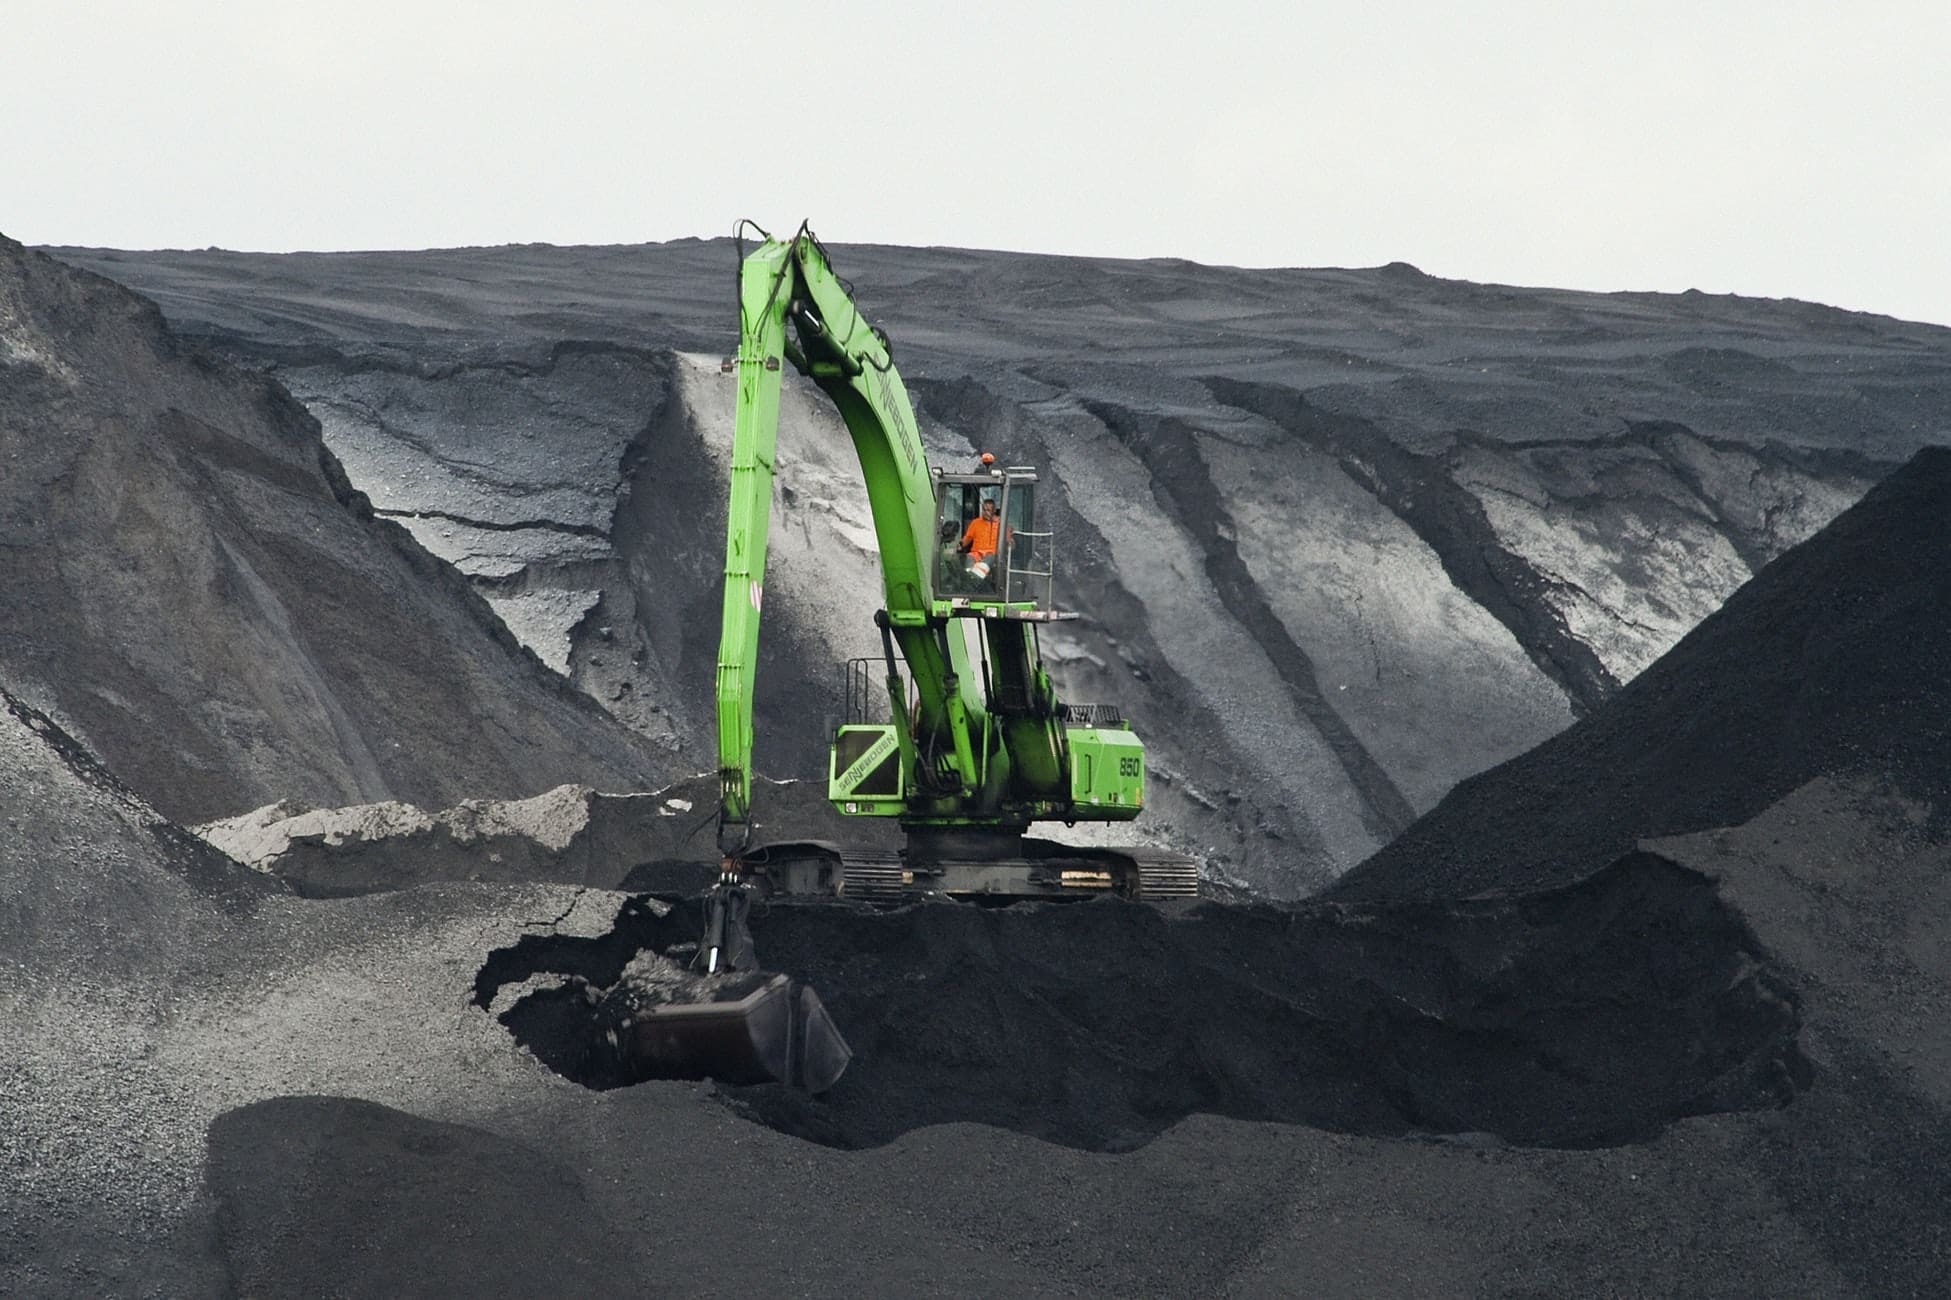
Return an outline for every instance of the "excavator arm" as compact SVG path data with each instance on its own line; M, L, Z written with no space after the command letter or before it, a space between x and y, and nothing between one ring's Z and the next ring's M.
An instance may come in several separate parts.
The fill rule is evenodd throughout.
M976 765L970 736L983 706L977 685L957 670L956 657L929 617L933 596L934 494L916 421L886 336L863 318L816 237L804 224L790 241L770 239L739 256L740 342L733 365L738 383L728 513L721 641L717 672L721 852L735 857L748 843L751 796L753 690L763 596L781 380L785 363L817 382L843 416L859 458L879 546L887 625L912 676L917 715L896 730L906 767L913 767L915 736L943 738L964 770ZM908 697L890 677L890 699L898 718L908 709Z

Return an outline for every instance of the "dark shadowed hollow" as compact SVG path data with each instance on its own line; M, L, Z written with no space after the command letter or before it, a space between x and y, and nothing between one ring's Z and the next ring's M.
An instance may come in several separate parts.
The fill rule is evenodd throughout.
M813 985L852 1044L857 1059L835 1089L817 1098L782 1087L719 1088L727 1104L757 1122L829 1147L871 1148L922 1126L971 1120L1094 1151L1139 1147L1186 1115L1203 1112L1368 1134L1474 1134L1515 1144L1579 1147L1645 1139L1682 1115L1783 1105L1807 1083L1796 1002L1745 925L1722 904L1709 880L1652 853L1634 853L1577 885L1537 894L1434 904L1149 907L1115 901L993 909L944 902L883 911L842 904L773 904L754 925L763 961ZM600 938L531 936L491 954L475 981L475 1002L486 1009L505 985L535 983L499 1017L550 1069L596 1089L630 1082L598 1030L598 1000L639 950L663 951L698 937L697 910L633 898Z

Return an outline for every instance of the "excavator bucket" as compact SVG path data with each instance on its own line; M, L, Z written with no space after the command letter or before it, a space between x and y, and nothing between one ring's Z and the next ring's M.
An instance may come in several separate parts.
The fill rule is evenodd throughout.
M820 1093L832 1088L849 1064L852 1053L815 991L785 975L760 969L748 924L751 890L730 870L704 898L705 931L689 967L654 952L639 953L598 1006L597 1021L622 1076L631 1081L659 1078L709 1078L742 1085L778 1082Z
M608 1022L605 1032L625 1076L635 1080L658 1078L709 1078L735 1084L786 1083L818 1094L831 1088L845 1070L853 1055L815 992L785 975L757 970L703 977L676 970L657 980L630 979L613 992L599 1018Z

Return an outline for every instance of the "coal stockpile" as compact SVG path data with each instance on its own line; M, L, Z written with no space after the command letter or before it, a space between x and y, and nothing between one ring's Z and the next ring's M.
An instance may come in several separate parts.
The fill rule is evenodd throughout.
M906 348L967 427L926 429L933 455L964 435L1023 449L1067 486L1081 620L1050 645L1071 697L1122 701L1162 761L1148 824L1235 855L1233 881L1278 886L1370 853L1378 785L1335 783L1365 752L1423 821L1340 894L1291 905L766 906L754 921L761 959L816 988L858 1055L827 1093L634 1078L605 1048L604 1018L654 959L697 940L697 909L628 893L694 883L714 784L591 792L708 749L709 603L721 530L698 519L728 404L711 350L724 303L723 248L178 259L222 319L200 332L260 375L179 340L145 303L13 246L0 246L0 605L0 1025L0 1289L24 1294L1367 1295L1936 1295L1951 1264L1951 875L1943 659L1945 452L1927 452L1808 545L1777 560L1945 426L1945 333L1792 305L1495 291L1393 271L1281 275L896 249L862 258L946 311L983 283L998 313ZM807 567L780 566L776 723L823 724L817 691L867 595L872 556L832 544L855 512L845 432L803 410L778 507ZM1587 722L1512 779L1496 771L1429 816L1454 779L1544 740L1580 713ZM231 865L178 824L221 812L253 868ZM818 783L767 796L781 836L824 796ZM1663 661L1670 643L1757 569L1761 577ZM1061 342L1115 296L1124 325ZM1321 699L1285 711L1269 683L1306 680Z
M1594 870L1648 838L1743 823L1813 777L1863 770L1885 775L1921 797L1941 799L1951 787L1951 448L1924 449L1820 533L1774 562L1596 714L1521 757L1461 784L1437 809L1332 887L1331 897L1455 896L1556 883Z
M1169 911L1121 902L993 908L931 903L888 912L841 904L772 906L754 928L765 961L816 987L857 1054L841 1083L819 1098L782 1087L724 1089L728 1102L757 1122L828 1146L878 1146L918 1127L966 1119L1089 1150L1129 1150L1194 1112L1374 1134L1477 1133L1518 1144L1582 1146L1642 1138L1681 1115L1784 1105L1805 1081L1794 997L1704 878L1652 855L1637 855L1575 886L1510 902L1352 909L1196 906ZM515 1036L558 1072L598 1089L629 1081L601 1033L603 998L637 952L683 948L699 935L698 910L632 900L606 936L528 939L491 955L474 984L477 1005L545 971L564 978L525 993L500 1015Z

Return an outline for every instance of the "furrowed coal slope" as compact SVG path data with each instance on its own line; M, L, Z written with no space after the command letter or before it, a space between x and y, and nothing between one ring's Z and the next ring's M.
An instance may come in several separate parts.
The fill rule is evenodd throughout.
M330 804L399 797L442 806L468 796L531 794L565 781L639 787L667 774L666 755L536 662L457 574L372 510L320 441L317 423L274 381L243 371L172 335L153 305L111 282L0 239L0 541L8 560L0 569L0 678L72 730L161 811L184 822L232 814L285 797Z
M1464 782L1438 808L1332 888L1334 898L1459 897L1481 891L1556 885L1593 871L1647 839L1743 823L1814 778L1868 772L1931 798L1942 796L1951 760L1951 447L1924 450L1816 536L1772 563L1596 714L1518 759Z
M1060 601L1086 616L1044 640L1066 697L1119 704L1147 739L1155 777L1140 834L1200 853L1223 875L1281 896L1305 893L1362 860L1466 777L1526 751L1598 706L1782 550L1804 539L1922 445L1951 439L1951 331L1802 304L1699 295L1589 294L1443 282L1400 265L1371 270L1265 271L947 250L834 246L869 315L891 332L934 459L957 466L983 448L1043 471L1045 521L1057 535ZM336 255L59 251L154 296L177 327L277 376L316 416L354 483L435 552L453 560L522 640L612 713L700 770L710 767L710 699L731 390L714 363L733 347L729 240L608 248L512 248ZM760 766L774 776L818 776L842 659L879 652L869 615L879 600L867 506L844 429L816 392L787 384L758 707Z

